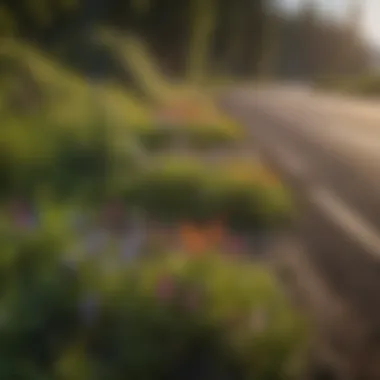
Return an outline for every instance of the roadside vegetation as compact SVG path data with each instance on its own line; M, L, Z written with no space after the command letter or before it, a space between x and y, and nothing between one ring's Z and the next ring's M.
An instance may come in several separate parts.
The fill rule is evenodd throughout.
M315 88L317 89L326 90L343 94L365 97L370 98L376 98L380 96L380 76L375 74L371 75L367 74L369 75L365 75L354 77L348 77L322 78L315 81Z
M0 111L2 122L0 133L0 237L3 242L0 263L2 285L0 296L0 377L43 380L192 379L276 380L300 378L307 362L309 328L302 314L292 306L266 260L256 260L259 240L287 229L295 212L291 193L255 155L241 157L240 151L252 146L243 126L223 113L210 95L209 83L229 83L233 79L271 78L287 66L277 47L290 41L280 39L282 26L296 30L310 24L308 11L286 21L275 13L266 13L264 1L151 1L107 2L107 10L89 8L84 1L6 2L0 8L2 42L0 48ZM334 31L335 43L351 47L351 41L342 39L344 30ZM334 57L319 61L318 71L327 72ZM302 44L302 61L307 61L309 43ZM281 25L269 33L263 25Z
M90 87L83 78L33 48L14 42L0 54L9 71L3 78L1 110L3 123L0 135L1 169L1 222L3 289L1 304L4 315L0 352L3 359L1 370L5 378L15 375L20 379L122 379L126 377L153 379L204 379L217 376L228 379L280 379L285 373L294 378L303 368L308 331L302 317L292 307L273 274L261 264L247 260L256 247L246 242L242 236L280 230L288 224L293 211L291 196L274 174L253 159L249 162L233 156L245 138L243 127L220 112L211 99L185 87L165 85L170 94L157 99L157 93L146 88L146 98L138 98L120 86L111 83ZM215 153L222 157L214 161Z

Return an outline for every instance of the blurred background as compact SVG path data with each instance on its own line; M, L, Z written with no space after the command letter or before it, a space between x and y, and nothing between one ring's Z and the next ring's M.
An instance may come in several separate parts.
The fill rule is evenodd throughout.
M272 142L280 138L283 153L289 136L304 153L304 159L276 159L300 173L310 157L329 174L359 204L355 187L364 183L343 171L332 148L329 155L320 147L309 148L319 140L307 131L308 138L295 137L302 128L281 128L262 121L255 109L286 104L282 117L292 110L279 96L293 102L293 114L304 117L300 124L321 134L327 124L322 102L286 91L262 92L262 105L252 89L290 86L374 98L380 94L380 2L374 0L0 0L0 378L6 380L130 380L171 379L207 380L354 379L378 379L376 362L377 342L369 337L379 324L374 290L377 274L370 263L357 257L348 241L307 208L298 208L307 191L292 183L282 169L276 171L261 158L262 136L273 128ZM299 257L288 253L288 238L299 221L312 233L300 233L316 249L320 267L327 269L339 292L317 282ZM363 309L368 320L358 322L352 315ZM341 299L357 302L348 309L341 307ZM379 203L362 206L370 214ZM320 109L318 114L308 110L310 104ZM328 209L336 209L319 196ZM373 329L364 330L370 318ZM274 108L268 113L280 119ZM301 303L297 293L305 289ZM369 202L364 190L357 191ZM347 115L339 123L348 124Z
M223 2L214 0L200 2L192 1L161 2L149 1L66 1L50 2L46 0L14 3L3 0L1 10L1 30L4 37L13 36L48 54L78 74L108 80L116 78L131 87L139 87L135 78L138 74L131 62L124 63L104 46L100 46L99 28L104 27L108 31L117 31L123 39L128 38L133 40L127 41L118 40L117 55L132 49L135 42L143 45L142 49L148 51L154 63L161 73L171 78L189 82L208 82L223 78L238 78L251 79L263 77L268 78L302 80L328 76L362 75L376 69L378 61L379 34L375 16L378 5L372 0L363 1L353 0L340 1L306 0L268 0Z

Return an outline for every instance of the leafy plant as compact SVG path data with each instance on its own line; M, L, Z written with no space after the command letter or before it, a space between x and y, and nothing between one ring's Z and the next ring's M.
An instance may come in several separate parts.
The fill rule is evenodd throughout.
M273 181L271 177L266 178L261 169L253 166L242 176L236 178L237 167L228 168L224 165L210 167L200 161L180 159L169 159L152 166L137 179L134 188L135 196L128 199L149 213L151 217L162 220L171 221L191 220L196 221L208 221L222 218L232 229L252 230L281 227L289 221L292 214L292 204L290 196L282 185L277 181Z
M140 273L129 278L128 284L99 320L99 325L90 344L95 353L99 371L116 379L123 376L165 379L175 378L206 379L218 376L227 379L279 379L290 372L305 341L305 325L302 319L294 312L270 275L258 267L244 263L232 262L213 254L194 259L177 253L140 263L135 269Z

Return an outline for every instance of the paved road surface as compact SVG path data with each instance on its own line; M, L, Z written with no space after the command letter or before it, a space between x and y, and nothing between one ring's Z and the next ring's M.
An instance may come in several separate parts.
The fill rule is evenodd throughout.
M370 102L316 93L302 87L258 88L232 90L221 102L230 113L246 125L261 153L293 189L300 212L295 223L295 231L309 259L331 290L330 295L316 279L312 280L313 274L302 262L302 253L298 259L293 256L293 267L298 269L298 285L306 288L306 297L313 298L310 308L321 315L316 317L328 339L322 338L322 346L329 340L328 345L340 357L346 357L344 366L352 376L354 366L360 374L369 371L371 378L380 378L379 368L380 348L380 102ZM343 314L353 314L346 318Z
M379 334L375 339L380 341L380 103L359 101L318 94L304 88L294 88L241 89L230 92L222 101L231 114L245 123L263 154L293 188L301 211L295 228L312 259L332 288L351 302L353 306Z

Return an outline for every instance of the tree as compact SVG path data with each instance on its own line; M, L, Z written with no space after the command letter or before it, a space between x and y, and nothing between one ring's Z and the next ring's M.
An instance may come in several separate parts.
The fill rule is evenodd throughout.
M193 0L191 5L190 20L190 39L188 51L188 77L192 83L200 83L205 73L207 60L211 41L215 27L216 15L216 0Z

